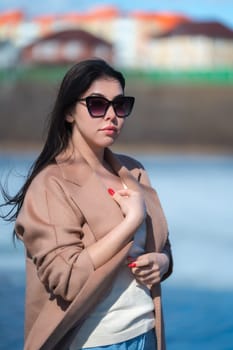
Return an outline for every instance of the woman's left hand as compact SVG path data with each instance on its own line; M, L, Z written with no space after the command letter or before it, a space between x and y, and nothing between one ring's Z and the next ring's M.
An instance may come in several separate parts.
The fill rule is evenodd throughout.
M164 253L148 253L142 255L135 259L129 258L129 262L128 266L130 267L133 274L138 282L145 285L149 288L153 285L160 282L163 276L168 270L169 264L169 260L168 256Z

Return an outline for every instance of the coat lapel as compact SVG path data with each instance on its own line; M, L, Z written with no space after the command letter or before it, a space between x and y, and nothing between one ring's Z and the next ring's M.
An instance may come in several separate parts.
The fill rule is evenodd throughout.
M123 219L123 215L117 203L112 199L107 190L97 175L80 153L76 152L74 157L74 155L68 157L63 155L56 159L57 163L61 170L63 178L73 186L71 193L72 198L83 214L88 225L96 239L97 240L103 236ZM109 149L106 149L105 154L105 158L108 163L116 174L120 177L122 182L129 188L140 191L140 187L137 181L131 173Z
M80 187L74 188L72 195L73 200L80 209L84 216L86 221L96 240L100 239L103 236L115 226L123 219L123 215L119 207L115 201L111 197L104 186L95 173L92 173L87 180L84 185Z
M64 179L73 185L71 192L72 198L83 214L88 225L96 239L97 240L103 236L123 219L122 213L118 205L111 197L97 175L80 153L76 152L75 155L70 156L64 155L60 156L56 160L61 170ZM151 187L139 184L138 179L140 173L140 169L134 169L134 175L128 170L119 157L112 153L111 149L105 149L105 159L124 184L131 189L142 192L145 199L148 213L147 220L147 251L160 251L167 237L164 233L167 232L167 225L157 194Z
M135 176L131 173L123 163L120 158L113 154L111 150L110 149L106 149L105 154L105 158L106 160L110 165L116 174L121 178L121 182L123 183L129 188L136 191L141 191L141 188L138 182L138 179L140 171L139 169L136 169Z

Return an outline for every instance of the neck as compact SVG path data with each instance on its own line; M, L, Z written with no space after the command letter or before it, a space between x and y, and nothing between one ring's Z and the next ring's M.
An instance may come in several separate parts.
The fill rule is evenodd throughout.
M74 153L79 153L87 162L91 167L92 169L96 170L104 165L104 152L105 148L101 147L95 149L82 139L79 138L75 140L73 138L72 142Z
M97 150L93 150L93 149L88 147L86 150L79 150L79 151L85 160L86 160L93 170L96 170L101 167L104 163L104 149Z

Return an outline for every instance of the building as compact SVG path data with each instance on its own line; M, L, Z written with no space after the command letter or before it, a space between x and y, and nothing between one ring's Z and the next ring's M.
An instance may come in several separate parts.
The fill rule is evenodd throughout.
M6 13L0 14L0 40L11 40L14 45L22 49L22 62L27 63L70 63L88 57L97 56L107 60L124 69L141 70L163 70L170 71L232 69L233 65L233 31L222 24L217 22L197 22L182 14L165 12L141 11L135 11L124 13L113 6L99 6L84 12L73 12L60 15L52 14L39 16L26 20L21 12Z
M120 11L113 6L99 6L88 11L84 12L74 12L66 13L59 15L42 15L34 17L31 22L37 25L39 29L40 36L44 36L49 34L52 32L60 31L70 29L81 29L85 31L89 32L94 35L108 41L112 41L113 35L113 31L114 21L121 16Z
M98 57L104 59L112 64L113 56L113 49L112 44L85 31L77 29L71 29L52 33L45 36L24 47L21 53L21 61L25 64L68 64L92 57Z
M160 34L156 33L150 39L147 46L146 65L149 68L167 70L208 70L233 68L233 31L219 22L186 22L188 23L183 23L170 30Z
M134 68L139 69L147 67L148 43L151 37L152 33L159 35L163 33L168 30L172 30L176 26L180 24L187 23L191 20L188 17L178 13L161 12L145 11L135 11L129 14L130 19L134 24L135 29L133 34L131 31L134 36L134 40L135 42L133 47L134 51L134 58L133 62ZM128 49L131 48L131 39L128 42ZM129 36L130 32L126 32L125 36Z

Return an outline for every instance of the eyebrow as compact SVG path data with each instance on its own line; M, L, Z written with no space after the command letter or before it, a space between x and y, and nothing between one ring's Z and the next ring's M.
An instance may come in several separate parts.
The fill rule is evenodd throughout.
M88 96L92 96L96 97L94 96L98 97L102 97L108 99L106 96L100 93L92 93ZM124 96L123 92L122 94L121 94L114 96L113 100L114 98L115 100L115 98Z

